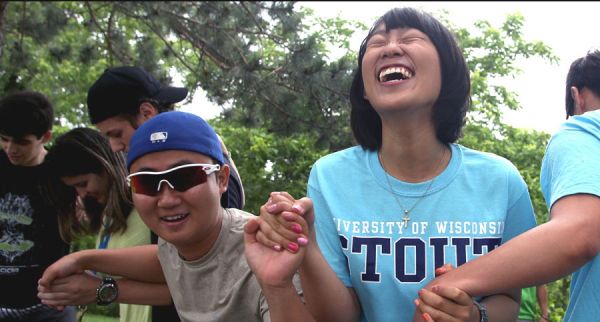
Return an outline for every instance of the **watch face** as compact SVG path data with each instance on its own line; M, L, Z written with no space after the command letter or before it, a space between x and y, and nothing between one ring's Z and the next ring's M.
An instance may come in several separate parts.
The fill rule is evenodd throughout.
M115 300L118 294L117 290L114 284L104 284L100 289L98 294L100 299L105 302L111 302Z

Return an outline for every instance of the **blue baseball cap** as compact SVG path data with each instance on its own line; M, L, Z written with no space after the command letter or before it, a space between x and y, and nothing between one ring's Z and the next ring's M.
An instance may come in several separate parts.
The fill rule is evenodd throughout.
M210 157L217 161L222 166L224 162L220 141L213 128L204 120L200 117L190 113L177 111L161 113L142 124L135 132L131 140L127 157L127 168L129 169L134 161L146 154L154 152L170 150L181 150L200 153Z

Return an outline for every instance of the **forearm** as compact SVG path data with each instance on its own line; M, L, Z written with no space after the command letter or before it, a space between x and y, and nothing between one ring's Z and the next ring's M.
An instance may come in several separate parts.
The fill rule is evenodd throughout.
M578 236L580 232L577 224L566 222L562 220L551 220L551 221L522 234L491 252L437 278L428 287L438 284L445 284L454 286L467 292L472 296L482 296L502 292L508 289L520 288L550 282L569 274L588 261L590 257L583 254L581 249L571 243L573 236Z
M451 285L463 290L473 296L479 296L499 293L509 289L514 289L543 284L557 279L571 273L595 257L600 250L600 239L597 234L600 229L600 198L588 195L573 195L562 198L553 205L551 211L552 220L514 238L486 255L469 262L454 270L443 275L432 282L428 287L442 283Z
M358 321L360 316L360 307L358 301L354 292L343 284L335 273L328 264L315 243L314 242L308 246L304 262L300 269L300 277L304 295L304 299L307 307L317 321L335 322L336 321L345 322Z
M163 283L151 283L141 282L123 278L116 281L119 288L119 295L116 302L122 303L133 304L156 305L168 305L172 303L172 299L167 285Z
M143 246L130 247L117 249L110 249L96 250L98 249L85 250L74 253L69 256L75 256L75 260L82 269L91 270L144 282L157 283L165 283L164 276L157 255L157 250L156 245L147 245Z
M310 322L315 320L305 306L292 283L288 287L279 288L262 286L262 289L268 304L271 321L276 322Z

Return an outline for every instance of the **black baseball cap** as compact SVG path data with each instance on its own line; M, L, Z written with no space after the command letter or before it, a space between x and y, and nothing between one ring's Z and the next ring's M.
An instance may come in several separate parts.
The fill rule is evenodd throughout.
M108 68L90 88L88 92L87 101L89 117L92 124L96 124L108 118L122 114L135 114L139 106L141 99L146 98L153 99L165 104L170 104L180 102L187 96L188 92L186 88L166 86L162 86L156 79L142 68L130 66L122 66L120 67Z

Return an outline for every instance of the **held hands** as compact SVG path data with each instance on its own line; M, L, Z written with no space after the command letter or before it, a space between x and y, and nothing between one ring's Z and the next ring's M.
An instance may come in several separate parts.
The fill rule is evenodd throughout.
M304 250L300 250L297 255L287 252L277 251L264 245L257 241L256 234L260 226L261 218L250 219L244 227L245 235L245 256L250 267L257 279L261 287L283 288L292 286L292 279L298 268L303 258Z
M284 249L288 250L289 252L296 253L301 247L309 244L309 240L316 245L316 239L313 228L314 224L314 215L312 201L308 198L304 198L296 200L286 192L272 192L269 199L266 204L261 207L260 214L261 222L260 229L257 234L257 240L262 244L278 251Z
M262 286L278 288L289 287L293 277L302 262L305 251L304 247L300 248L298 245L306 245L307 237L300 232L309 231L306 222L298 215L304 213L304 206L313 206L309 203L304 202L294 205L295 200L287 193L273 193L267 203L261 207L261 218L252 219L245 225L245 254L250 267ZM293 241L283 238L262 216L272 216L269 220L280 230ZM281 251L281 246L274 247L286 242L288 251ZM275 210L278 215L269 214L267 208ZM289 222L284 218L293 218L294 222ZM288 229L295 229L291 233L287 232ZM267 237L272 236L273 240Z
M68 300L75 297L65 293L74 292L79 294L75 296L81 296L83 286L83 282L90 282L89 278L95 278L85 274L83 270L77 262L77 253L72 253L61 258L47 268L38 282L38 296L42 301L42 303L52 306L58 309L62 310L66 304L76 304ZM88 297L82 297L83 301ZM95 293L95 287L92 288ZM99 284L98 280L95 285Z
M290 285L292 278L298 269L304 257L305 249L299 247L308 243L307 236L302 233L309 230L306 222L301 216L306 212L305 206L312 212L312 204L307 198L297 202L287 193L279 193L273 192L267 203L260 208L261 217L249 220L244 228L245 254L251 269L257 277L262 286L282 287ZM283 243L290 252L281 252Z
M473 310L477 310L474 306L473 301L469 294L457 288L438 285L431 287L431 290L421 289L418 293L419 297L415 302L417 309L415 322L421 319L427 322L444 322L471 321L479 315ZM452 265L447 264L436 269L436 277L453 269Z
M66 306L79 305L85 305L95 303L96 299L96 288L100 283L100 279L84 272L53 280L53 281L49 287L39 284L38 285L38 296L42 303L55 308L61 310Z

